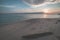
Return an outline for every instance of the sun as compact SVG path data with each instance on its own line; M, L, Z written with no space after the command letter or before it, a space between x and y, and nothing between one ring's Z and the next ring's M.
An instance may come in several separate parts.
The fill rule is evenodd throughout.
M50 13L49 9L44 9L43 12L46 13Z
M44 13L49 13L49 11L47 10L45 10Z

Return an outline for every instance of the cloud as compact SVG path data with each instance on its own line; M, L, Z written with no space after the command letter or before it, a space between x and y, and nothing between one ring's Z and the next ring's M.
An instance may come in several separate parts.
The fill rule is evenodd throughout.
M37 5L45 2L45 0L23 0L26 2L30 4L32 4Z
M38 12L43 12L47 10L45 9L39 9L41 8L37 9L33 9L29 8L27 9L23 9L19 10L21 9L14 10L15 13L27 13ZM47 8L48 12L53 13L60 13L60 8L56 8L52 9L48 8L48 10Z
M25 13L25 12L42 12L42 8L43 8L43 6L45 6L45 5L49 5L49 4L55 4L60 2L60 0L55 0L51 2L50 1L46 0L45 1L43 0L43 3L42 0L41 1L42 2L41 4L39 3L38 2L36 3L36 0L34 2L32 1L33 2L32 4L28 3L28 1L30 2L31 0L29 1L29 0L23 1L25 4L29 5L31 8L27 8L27 9L20 9L20 8L19 9L17 5L0 5L0 7L15 8L15 9L9 10L16 13L21 13L22 12L22 13ZM59 10L58 9L56 11L59 11L60 12L59 10L60 10L60 9ZM42 7L40 8L41 5ZM40 0L38 0L39 2ZM35 5L35 4L37 4ZM20 7L20 6L19 7Z
M4 7L13 8L17 7L14 5L0 5L0 7Z
M25 13L36 12L42 12L42 10L38 9L34 9L29 8L25 9L20 9L22 10L18 9L14 10L15 13Z
M33 8L35 8L48 4L52 4L59 3L60 1L60 0L23 0L23 2Z
M60 8L56 8L52 9L43 9L43 12L55 13L60 13Z
M46 1L44 0L23 0L24 3L32 7L34 6L35 7L39 6L38 5L44 3ZM36 6L36 5L37 5L37 6Z
M1 10L0 8L1 12L2 13L13 13L13 9L17 7L14 5L0 5Z

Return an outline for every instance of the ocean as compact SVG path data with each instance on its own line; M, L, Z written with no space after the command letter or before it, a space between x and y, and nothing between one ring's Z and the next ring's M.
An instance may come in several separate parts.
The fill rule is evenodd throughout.
M44 14L40 14L34 13L36 14L30 13L32 14L28 13L30 14L26 13L25 14L23 13L24 14L20 13L8 13L2 14L1 12L0 17L0 25L3 25L13 23L25 20L36 18L43 18L44 16ZM50 17L53 18L59 18L60 16L60 15L49 15L48 18Z

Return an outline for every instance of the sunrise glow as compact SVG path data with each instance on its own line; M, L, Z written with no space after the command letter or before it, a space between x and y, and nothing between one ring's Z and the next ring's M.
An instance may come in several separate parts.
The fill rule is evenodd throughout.
M44 9L43 12L46 13L50 13L50 10L48 9Z

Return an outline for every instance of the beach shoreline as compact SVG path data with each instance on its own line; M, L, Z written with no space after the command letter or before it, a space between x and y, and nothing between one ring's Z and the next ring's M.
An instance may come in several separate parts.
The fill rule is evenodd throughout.
M60 33L59 31L60 22L57 21L60 20L60 18L55 18L53 19L53 18L35 18L35 19L28 19L28 20L25 20L23 21L7 25L6 26L0 27L1 33L0 34L1 36L0 36L2 40L10 40L11 39L11 40L21 40L20 38L21 38L21 36L24 36L24 35L36 34L36 33L53 32L55 36L59 36L60 35L59 33ZM44 37L41 40L43 40ZM47 38L49 38L48 36ZM51 40L50 38L49 40ZM58 30L57 29L58 29ZM3 38L3 39L2 38ZM37 40L37 39L36 39ZM39 39L40 40L40 39ZM48 39L47 40L48 40ZM53 40L53 39L52 39ZM54 39L55 40L55 39Z

